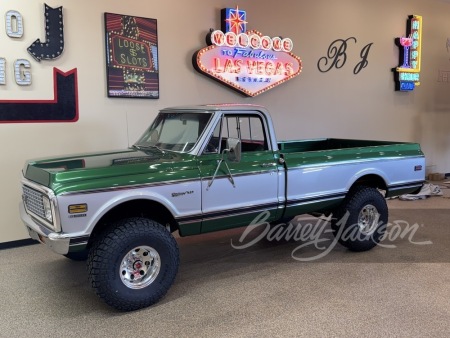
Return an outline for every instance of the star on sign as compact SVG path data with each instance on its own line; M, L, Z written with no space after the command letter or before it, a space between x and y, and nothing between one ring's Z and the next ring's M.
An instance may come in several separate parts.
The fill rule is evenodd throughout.
M245 16L245 11L239 11L239 9L237 5L235 10L231 9L230 12L230 17L226 19L230 26L230 31L236 33L234 34L239 34L244 32L245 28L245 24L248 22L244 20Z

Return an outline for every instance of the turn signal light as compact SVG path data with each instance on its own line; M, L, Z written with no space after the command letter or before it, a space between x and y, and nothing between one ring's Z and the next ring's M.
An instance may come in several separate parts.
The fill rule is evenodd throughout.
M86 213L88 210L87 204L75 204L73 205L69 205L68 208L68 212L69 214L73 214Z

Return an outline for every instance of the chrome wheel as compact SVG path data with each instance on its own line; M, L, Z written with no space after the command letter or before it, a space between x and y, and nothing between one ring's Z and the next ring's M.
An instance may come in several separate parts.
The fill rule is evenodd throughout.
M363 186L357 186L349 191L348 195L345 199L340 207L336 210L336 216L331 225L334 236L336 236L340 244L352 251L360 252L370 250L383 240L388 222L388 209L385 197L375 188Z
M370 235L377 229L380 215L376 207L370 204L363 206L358 216L358 226L362 234L366 235Z
M159 273L161 264L160 256L156 250L149 246L140 246L133 249L126 254L122 260L120 267L120 277L122 281L128 288L135 289L141 289L146 287L152 283L157 277Z
M134 311L157 303L167 292L174 282L179 267L179 252L177 242L170 232L161 224L147 218L134 217L122 219L112 223L93 243L89 253L88 262L89 280L97 295L109 305L121 311Z

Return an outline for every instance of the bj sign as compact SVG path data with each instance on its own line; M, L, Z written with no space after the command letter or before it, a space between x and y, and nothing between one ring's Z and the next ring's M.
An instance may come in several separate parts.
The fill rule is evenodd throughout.
M247 96L256 96L287 81L300 74L302 67L301 59L292 53L293 43L291 39L287 38L273 37L266 36L255 30L246 31L246 12L241 10L237 7L236 9L227 8L222 10L222 30L214 30L206 37L209 46L198 51L193 56L193 64L195 69L201 73L214 79Z

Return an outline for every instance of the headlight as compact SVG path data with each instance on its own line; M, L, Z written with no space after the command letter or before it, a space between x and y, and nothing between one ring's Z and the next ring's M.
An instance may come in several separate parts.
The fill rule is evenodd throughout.
M44 215L47 220L51 223L53 223L52 211L51 206L50 200L45 196L43 196L42 199L43 199Z

